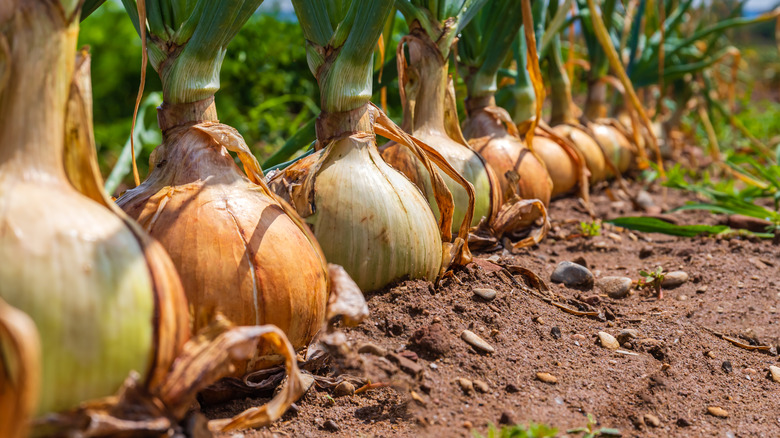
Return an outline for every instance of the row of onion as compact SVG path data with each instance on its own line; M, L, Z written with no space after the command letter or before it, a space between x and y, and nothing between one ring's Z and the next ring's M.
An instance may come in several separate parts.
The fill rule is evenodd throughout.
M228 44L263 0L123 2L143 42L144 72L147 56L162 82L163 102L157 112L163 140L150 156L150 173L113 203L102 190L92 137L88 55L74 56L82 1L13 1L0 9L0 190L0 431L5 436L22 436L28 416L67 411L89 416L97 407L80 403L126 390L129 375L180 420L198 389L222 376L240 376L284 362L291 375L272 408L211 425L219 430L272 422L303 390L293 355L310 343L326 321L326 303L352 284L333 263L342 266L363 292L376 290L402 278L438 279L449 267L471 262L469 246L481 234L497 239L538 227L513 247L539 243L549 226L546 208L552 198L597 181L630 168L634 154L618 124L603 121L603 80L592 76L584 126L573 118L570 85L563 66L556 36L549 57L554 129L541 121L543 90L530 1L445 1L401 0L396 3L410 27L397 48L398 77L404 112L402 129L371 103L374 47L393 8L392 1L348 1L292 0L306 39L308 64L320 87L321 114L317 118L315 152L266 177L238 131L218 121L215 103L221 65ZM509 112L496 104L498 73L514 44L517 72ZM448 59L457 46L467 87L466 118L461 128ZM44 428L67 423L63 419L43 422ZM379 149L377 134L391 141ZM90 1L89 12L102 2Z

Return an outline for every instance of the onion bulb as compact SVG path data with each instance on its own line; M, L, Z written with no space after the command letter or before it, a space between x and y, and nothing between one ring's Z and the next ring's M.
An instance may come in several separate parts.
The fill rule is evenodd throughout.
M203 2L203 11L194 8L182 29L193 34L185 41L152 24L161 20L174 30L184 18L150 9L149 29L144 19L142 30L148 31L150 38L141 42L162 82L163 103L158 110L158 122L164 140L150 155L150 173L142 184L124 193L116 202L168 251L181 278L189 302L193 331L197 332L210 323L219 313L236 325L274 325L284 331L295 349L306 347L323 323L328 293L327 265L317 242L294 211L274 196L265 184L260 166L239 133L233 128L218 122L213 96L219 88L219 73L227 45L256 9L259 0L243 0L229 3ZM260 345L252 358L236 367L236 375L278 364L281 358L268 343ZM234 151L243 165L244 173L238 167L230 153Z
M544 162L528 148L524 141L519 138L519 134L506 110L496 106L492 96L486 104L476 99L469 101L469 114L463 125L463 131L470 144L490 165L496 172L503 197L502 201L505 202L517 195L524 199L539 199L545 206L549 205L553 185ZM526 219L525 224L531 224L537 217L531 216Z
M322 324L328 292L327 273L323 256L316 241L292 210L284 207L264 186L258 165L242 138L233 128L217 123L213 99L189 104L162 104L158 116L163 132L163 143L156 148L150 159L151 173L141 185L125 192L116 203L163 245L170 255L181 277L190 306L194 332L206 326L219 312L234 323L241 325L273 324L282 329L296 349L306 346ZM278 362L278 357L262 345L246 366L237 368L237 375ZM250 178L238 168L228 150L237 152Z
M436 164L463 186L468 201L455 245L451 244L453 200L439 173L433 170L429 156L436 155L398 129L380 110L371 104L374 47L392 7L392 2L352 2L349 7L330 9L311 8L308 1L294 0L293 5L306 38L309 66L319 85L322 112L317 119L315 153L300 160L270 178L269 186L280 196L289 201L311 227L329 261L341 265L364 292L376 290L402 278L422 278L434 281L452 261L467 262L470 258L466 242L474 199L473 188L438 156ZM441 215L438 222L420 191L405 177L385 162L377 149L376 137L378 133L407 146L429 171L435 199ZM337 23L338 27L332 27L323 23Z
M476 227L484 217L489 222L494 218L501 204L501 194L497 177L483 157L471 149L461 133L456 112L454 93L448 80L448 62L437 45L421 27L418 21L414 21L411 26L410 34L402 38L397 51L399 83L404 111L404 122L402 126L406 132L428 145L445 158L454 169L473 185L476 197L471 225ZM439 214L426 170L407 148L394 143L390 143L381 149L383 158L415 183L426 196L435 214ZM463 187L445 175L445 181L454 198L455 208L453 219L453 233L464 218L468 202L467 194ZM409 55L407 60L405 53L405 47Z
M74 82L74 57L78 28L78 4L32 1L11 3L10 8L0 8L0 49L5 51L0 69L0 118L0 226L0 297L32 318L40 334L42 373L37 414L73 408L85 400L114 394L132 370L138 371L147 384L158 384L189 334L186 318L186 304L179 280L164 250L122 215L116 213L103 195L96 174L93 145L72 143L65 159L66 115L69 135L78 135L78 130L86 127L73 119L91 113L89 91L84 89L89 64L82 57ZM94 166L77 165L89 161Z

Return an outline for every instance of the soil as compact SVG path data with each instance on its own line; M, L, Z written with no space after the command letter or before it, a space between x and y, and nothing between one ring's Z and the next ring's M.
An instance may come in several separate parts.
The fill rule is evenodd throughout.
M557 427L560 436L583 436L566 430L586 426L590 413L600 427L617 428L624 437L780 437L780 384L769 377L769 365L780 366L777 352L780 347L780 245L743 238L682 238L622 230L604 223L598 236L582 237L579 221L591 221L576 198L554 200L550 209L554 229L541 245L512 254L504 250L475 254L479 260L436 284L410 280L367 296L371 316L356 328L343 329L348 343L317 375L354 376L361 381L388 384L353 395L337 396L330 385L315 386L282 419L266 429L244 432L243 437L298 436L369 437L406 436L469 437L475 433L486 435L489 424L541 422ZM623 276L638 280L640 270L686 271L690 280L675 289L665 289L660 300L652 290L632 290L626 298L612 299L595 287L570 288L549 282L552 271L561 260L586 264L596 277ZM615 185L594 189L592 199L595 212L601 218L638 214ZM653 187L647 189L656 205L666 211L693 199L692 195ZM267 395L204 408L207 417L222 417L268 400ZM723 218L700 212L677 212L659 216L681 224L716 223ZM618 336L624 328L636 330L634 337L623 335L618 351L601 347L597 334L602 331ZM462 341L461 334L466 328L488 342L496 351L487 354ZM475 295L474 288L491 288L498 293L490 302ZM529 277L512 265L536 272L549 291ZM558 383L545 383L536 373L550 373ZM709 407L725 409L725 419L708 412ZM636 192L641 188L634 182L629 189Z

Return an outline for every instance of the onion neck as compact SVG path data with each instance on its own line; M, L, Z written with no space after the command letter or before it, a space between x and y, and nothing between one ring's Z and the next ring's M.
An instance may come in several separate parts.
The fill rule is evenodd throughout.
M218 122L214 97L213 95L202 100L186 103L168 103L166 100L162 105L157 108L158 125L162 131L164 135L174 127L205 122Z
M448 61L444 58L436 45L421 28L413 28L411 34L415 37L408 41L409 57L408 61L411 68L417 72L418 78L410 78L410 85L417 86L416 96L409 96L407 91L407 97L415 99L413 113L405 110L404 123L404 128L410 128L414 133L419 132L439 133L446 135L444 123L445 119L445 97L448 85ZM415 85L413 81L418 81Z
M587 98L584 111L586 119L594 120L608 116L607 115L607 108L606 101L607 87L605 82L599 79L589 81Z
M572 109L573 105L573 100L571 86L571 82L566 72L561 53L560 40L555 36L548 60L548 75L550 80L551 90L550 96L551 102L551 125L555 126L562 123L568 123L575 120Z
M350 111L336 112L328 112L322 111L316 120L317 146L318 150L324 148L333 140L361 133L365 133L373 135L373 121L368 103Z
M32 1L19 3L10 20L0 25L9 47L6 62L0 66L0 77L7 75L0 93L0 174L15 175L25 180L40 181L67 181L63 162L66 108L75 61L75 51L79 27L77 19L67 24L58 7L47 2Z

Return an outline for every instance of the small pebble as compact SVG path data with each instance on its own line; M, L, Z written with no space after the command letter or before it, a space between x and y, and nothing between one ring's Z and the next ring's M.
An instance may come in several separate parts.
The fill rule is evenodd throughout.
M771 377L774 382L776 382L780 383L780 367L773 365L769 367Z
M479 380L474 380L473 383L473 387L479 392L484 393L488 393L490 390L489 385L483 381Z
M567 286L588 286L593 284L594 278L593 274L586 268L578 264L566 261L562 261L557 265L551 276L551 281L555 283L562 283Z
M662 287L669 289L678 287L688 281L689 277L687 273L683 271L671 271L673 272L666 273L662 282Z
M711 406L707 408L708 413L713 416L721 418L727 418L729 415L727 411L722 408L714 406Z
M685 295L679 295L677 298L678 301L687 301L688 297Z
M543 372L537 372L536 374L536 378L541 381L550 384L556 384L558 381L557 377L549 373Z
M632 286L632 281L629 277L607 276L598 280L597 285L598 288L611 298L618 299L626 297Z
M621 236L617 235L619 234L611 233L607 233L607 237L617 242L621 242L622 240Z
M473 332L469 330L464 330L461 334L461 339L476 349L488 353L492 353L496 350L489 344Z
M624 345L633 339L638 338L639 334L638 330L632 329L624 329L618 334L617 339L620 345Z
M474 390L474 386L472 381L468 379L462 378L457 378L456 380L458 384L464 393L469 394L471 394Z
M551 336L555 339L559 339L563 336L562 335L560 328L556 326L553 326L551 330Z
M729 373L733 372L733 368L731 362L727 360L723 362L721 366L722 369L725 373Z
M708 290L708 286L704 285L706 286L701 286L695 290L697 294L702 294L706 292Z
M637 204L646 210L651 207L655 206L654 202L651 196L648 192L644 190L640 190L637 194L635 200Z
M328 431L335 432L340 430L340 428L337 423L332 420L328 420L323 423L323 429L324 429Z
M601 346L608 349L615 350L621 346L615 337L608 333L602 331L598 332L598 336Z
M497 294L497 293L494 289L486 288L474 288L473 290L474 294L487 301L490 301L496 298Z
M515 385L510 383L505 386L505 391L509 393L517 393L521 390Z
M512 414L506 411L503 411L499 420L499 424L506 425L514 425L515 423Z
M346 396L354 394L355 388L353 384L347 381L343 381L336 386L333 391L334 396L340 397L341 396Z
M757 372L755 369L751 368L745 368L744 371L746 374L750 374L754 375L758 373Z
M704 354L708 357L714 359L716 358L716 354L713 351L709 350L711 351L708 351Z
M473 425L471 421L465 421L462 426L466 429L472 429L473 427Z
M687 427L691 426L691 425L690 421L684 418L678 418L676 422L676 424L680 427Z
M660 426L661 423L659 418L656 416L652 414L649 413L644 415L644 419L645 423L651 426L656 428Z

